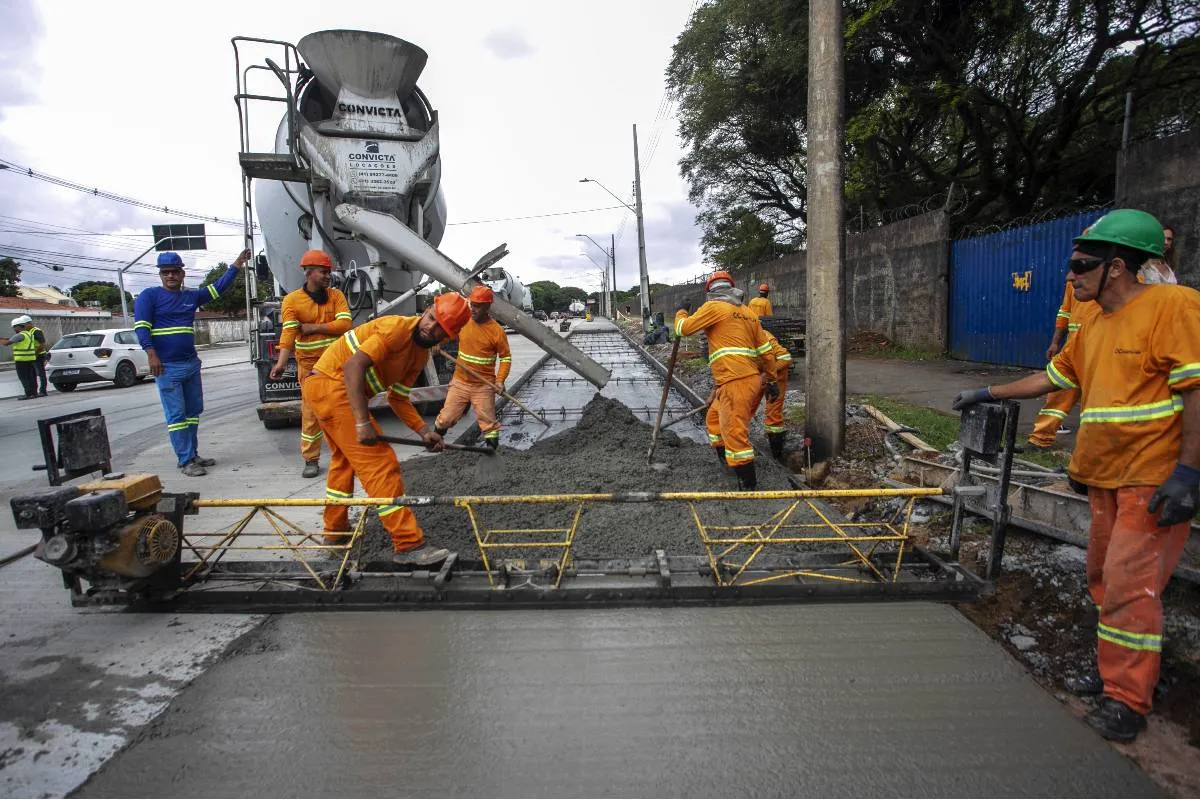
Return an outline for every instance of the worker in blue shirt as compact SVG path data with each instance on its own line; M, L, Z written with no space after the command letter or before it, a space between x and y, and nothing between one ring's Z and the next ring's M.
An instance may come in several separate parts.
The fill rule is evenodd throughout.
M199 417L203 410L203 393L201 379L201 365L194 343L194 320L196 311L203 305L216 299L234 283L241 268L245 266L251 255L250 250L244 250L227 271L213 283L196 289L184 288L184 265L179 255L173 252L160 252L157 261L162 286L145 289L137 296L134 309L135 329L140 345L147 353L150 371L155 377L165 415L169 438L177 456L179 468L189 477L207 475L206 467L216 465L214 460L200 457L197 451Z

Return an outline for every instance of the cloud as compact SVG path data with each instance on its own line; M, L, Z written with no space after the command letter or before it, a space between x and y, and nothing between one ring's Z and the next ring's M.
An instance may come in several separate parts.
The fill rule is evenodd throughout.
M34 59L37 45L44 33L42 20L34 5L33 0L0 0L0 18L5 21L0 27L0 51L4 54L0 61L0 122L4 119L7 108L26 104L35 98L34 87L39 73Z
M524 34L518 31L494 31L486 36L482 42L483 46L498 58L506 60L528 57L535 52L535 48L529 43Z

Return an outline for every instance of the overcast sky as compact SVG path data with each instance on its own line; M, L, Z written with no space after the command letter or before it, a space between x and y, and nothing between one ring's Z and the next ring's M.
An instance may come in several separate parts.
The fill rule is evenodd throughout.
M572 234L587 233L605 245L628 216L617 250L618 286L626 289L637 283L636 227L623 209L500 223L469 222L615 206L610 195L578 178L593 177L632 204L632 124L637 122L640 139L650 280L669 283L701 272L695 214L678 171L679 150L674 113L663 115L664 73L673 44L689 17L695 0L654 0L461 2L457 0L334 3L303 0L181 4L146 1L0 0L0 158L78 183L175 208L234 219L241 218L232 36L245 35L296 42L307 33L329 28L355 28L392 34L423 47L430 59L418 83L440 114L444 185L451 223L440 249L465 266L502 241L513 252L502 264L526 282L542 279L597 289L597 269L582 252L603 263L604 255ZM13 245L100 259L130 259L149 244L150 224L190 220L97 198L0 169L0 254ZM58 274L26 258L24 283L67 287L82 280L113 280L117 264L46 255L45 261L78 264ZM218 260L230 260L240 247L240 229L209 223L209 252L184 254L192 283ZM150 257L128 274L132 292L157 282Z

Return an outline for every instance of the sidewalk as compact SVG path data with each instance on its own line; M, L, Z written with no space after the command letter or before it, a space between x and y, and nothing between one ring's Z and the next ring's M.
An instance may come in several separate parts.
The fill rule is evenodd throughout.
M202 345L197 347L202 363L202 369L206 369L249 361L249 347L246 341L210 345ZM10 362L6 365L0 363L0 400L21 397L24 391ZM96 384L83 384L83 386L100 385L98 381ZM54 393L53 387L49 387L48 392Z

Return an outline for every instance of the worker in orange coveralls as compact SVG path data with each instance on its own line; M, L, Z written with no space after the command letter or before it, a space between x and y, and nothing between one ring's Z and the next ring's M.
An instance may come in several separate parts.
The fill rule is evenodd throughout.
M765 282L761 282L758 288L759 296L751 299L748 305L750 310L760 317L773 315L773 308L768 296L771 287Z
M325 350L352 327L352 317L344 294L330 285L333 265L329 255L321 250L309 250L301 257L300 264L305 274L305 285L284 297L281 308L282 330L278 343L278 357L270 373L271 380L280 380L291 355L295 352L298 382L302 385ZM315 478L319 473L319 459L323 434L310 404L301 401L301 455L304 461L302 478Z
M501 427L496 418L495 404L496 385L502 393L512 366L512 357L507 337L502 326L490 317L489 311L494 298L493 289L478 284L469 295L471 319L460 332L457 359L458 364L448 388L445 402L435 421L435 431L443 436L464 414L468 406L473 407L485 445L494 449L498 447ZM484 376L491 385L479 376Z
M434 451L442 450L442 437L428 427L408 397L428 360L431 347L458 334L471 316L467 301L455 292L439 295L420 317L385 316L353 328L327 349L302 387L303 402L311 404L332 454L326 482L326 499L352 498L355 476L371 497L400 497L406 492L397 457L390 446L379 441L380 428L368 411L368 399L386 390L390 409ZM378 515L393 541L394 563L424 566L440 563L450 552L427 543L411 509L398 505L379 506ZM341 543L349 528L347 507L330 505L324 509L325 543Z
M749 440L749 424L756 411L760 397L764 392L770 401L780 395L775 379L778 370L772 347L755 314L742 305L736 294L732 277L727 271L717 271L706 282L706 301L690 316L690 303L685 301L675 315L675 335L681 337L704 331L708 341L710 367L715 385L714 398L706 418L709 440L722 463L733 468L741 489L754 490L757 486L754 452Z
M1145 285L1137 282L1138 268L1149 258L1163 255L1163 228L1153 216L1141 211L1120 208L1105 215L1075 241L1068 274L1078 303L1096 300L1102 310L1085 323L1042 372L1005 385L964 391L954 400L955 409L990 400L1033 397L1055 388L1081 390L1081 425L1069 472L1073 485L1087 492L1092 515L1087 556L1088 589L1099 611L1096 688L1104 694L1100 704L1085 720L1108 740L1131 742L1145 727L1160 669L1163 625L1161 595L1182 553L1200 498L1200 305L1200 292L1178 285Z
M778 460L783 461L787 432L784 422L783 411L790 369L793 360L790 352L778 342L777 338L769 331L763 330L771 344L771 352L775 356L777 365L776 380L778 392L775 398L767 400L764 410L764 427L772 454ZM745 295L740 289L735 289L734 294L740 303ZM760 394L759 403L764 398Z

